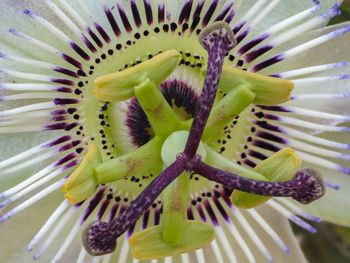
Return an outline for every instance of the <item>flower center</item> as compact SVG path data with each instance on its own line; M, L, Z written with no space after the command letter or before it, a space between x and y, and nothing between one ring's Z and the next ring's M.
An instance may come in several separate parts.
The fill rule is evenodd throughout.
M196 91L189 85L185 82L175 79L167 80L160 84L160 89L163 95L167 102L180 120L188 120L193 118L198 102L198 96ZM132 98L129 105L126 119L125 123L129 130L129 134L132 138L132 142L138 147L142 146L153 138L154 138L155 134L150 124L146 114L142 108L140 104L136 98Z
M84 245L90 254L97 255L109 253L116 248L116 239L138 220L165 188L164 219L161 226L143 231L130 241L134 249L134 256L140 259L149 259L173 255L190 251L206 245L213 239L212 228L200 222L186 222L184 215L189 192L189 178L184 172L195 172L210 180L223 184L235 191L231 198L236 205L243 200L243 206L252 207L266 201L267 197L253 196L251 194L267 196L290 196L302 203L311 202L324 194L324 184L321 177L311 170L297 172L299 165L299 159L292 150L282 150L259 164L254 172L231 162L231 167L227 168L229 161L211 149L208 143L213 140L225 125L252 103L260 103L266 105L274 105L288 99L292 86L290 82L261 76L235 69L223 68L224 58L236 44L231 28L225 23L217 22L200 33L200 42L208 52L208 63L204 84L193 120L180 117L171 107L173 101L167 101L158 87L163 83L176 68L180 61L180 53L174 50L167 51L147 61L122 72L105 75L96 79L95 83L96 87L93 92L98 99L113 102L123 101L136 97L146 116L154 134L149 134L148 140L137 149L112 160L103 163L96 146L90 144L86 156L78 168L68 179L63 189L67 193L65 197L74 203L83 201L89 195L93 193L97 185L111 182L134 175L138 175L151 171L162 171L120 215L109 223L93 222L83 235ZM154 244L160 244L159 248L149 253L149 249L145 249L149 243L144 236L150 236ZM174 134L176 145L186 141L183 151L168 144ZM226 94L214 103L220 81ZM194 238L204 241L198 246L193 246ZM239 176L226 171L232 169L244 176ZM180 134L176 131L184 131L185 136ZM212 164L222 169L211 167ZM174 229L178 229L173 237ZM202 237L197 233L205 233Z

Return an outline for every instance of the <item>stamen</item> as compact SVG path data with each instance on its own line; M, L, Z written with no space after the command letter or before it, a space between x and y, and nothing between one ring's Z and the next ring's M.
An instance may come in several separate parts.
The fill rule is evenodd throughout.
M35 260L39 259L39 258L43 252L47 249L56 238L65 226L66 227L68 223L69 225L69 220L73 220L72 219L74 215L77 211L77 207L73 206L60 218L58 222L51 231L49 235L44 241L43 245L42 245L34 256L33 259Z
M65 180L66 179L62 179L54 183L49 186L32 197L28 199L22 203L0 217L0 223L1 223L28 207L32 205L48 195L62 186Z
M251 216L257 224L261 226L266 232L274 241L286 254L290 254L290 251L288 247L287 246L278 235L272 228L263 218L255 209L250 209L246 210Z
M122 101L134 97L134 87L139 85L147 79L155 83L156 86L160 85L175 69L180 61L181 54L174 50L164 52L156 56L145 62L139 64L133 67L123 71L106 75L98 78L94 81L96 87L93 91L98 99L106 101Z
M71 47L74 51L84 59L88 62L90 60L90 56L79 46L74 42L65 34L59 29L55 26L43 18L27 9L25 9L24 12L26 14L42 25L46 28L54 35L64 43Z
M82 69L83 65L75 59L59 50L41 41L24 34L20 32L13 28L8 28L9 32L25 40L42 49L47 51L52 54L59 56L67 62L77 68Z
M276 202L272 200L270 200L267 204L279 212L284 216L287 218L288 218L298 225L312 233L316 233L316 229L306 222L300 218L296 216L285 208Z
M28 245L26 249L28 253L29 252L32 251L32 250L34 247L51 228L58 219L64 212L69 206L69 204L65 199L59 206L51 215L50 217L42 227L39 231L33 238Z
M346 62L338 62L336 63L327 64L323 65L315 66L288 71L272 75L275 77L282 78L287 78L296 77L312 73L330 70L333 69L343 67L348 67L350 63Z
M293 24L313 14L318 10L321 8L318 6L316 6L305 10L278 23L269 28L257 37L240 48L237 52L238 54L242 55L250 50L254 47L270 37L270 36L274 35L280 31Z

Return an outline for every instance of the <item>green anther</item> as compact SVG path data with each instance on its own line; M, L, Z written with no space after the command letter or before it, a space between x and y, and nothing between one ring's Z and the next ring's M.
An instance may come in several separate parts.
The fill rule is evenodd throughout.
M255 171L260 173L264 175L267 179L266 181L287 181L292 179L300 167L300 159L292 149L288 148L279 151L263 161L258 164L254 169ZM232 203L237 207L247 209L252 208L258 206L262 204L270 199L270 197L256 195L235 190L234 190L230 198Z
M163 136L163 135L168 136L170 133L178 128L180 124L180 121L154 82L149 79L146 79L139 85L134 88L135 95L142 107L147 116L152 128L156 135Z
M129 240L132 255L137 259L142 260L148 260L178 255L178 254L187 253L204 247L210 244L215 237L215 231L214 227L201 221L193 220L187 220L185 224L186 231L184 233L183 242L179 245L174 245L163 241L162 226L153 226L132 235Z
M112 159L98 165L95 169L97 181L99 184L112 182L130 176L130 175L137 176L153 172L162 169L163 164L160 155L160 149L162 144L162 140L157 136L150 141L134 151L126 154L114 159Z
M134 87L139 85L148 78L158 86L175 70L181 59L181 54L175 50L168 50L156 56L151 59L123 71L109 74L100 77L95 80L95 88L93 91L96 97L101 100L110 102L127 100L134 97Z
M103 161L97 145L95 144L89 144L87 148L87 153L78 167L67 179L62 189L63 192L66 192L65 197L70 203L75 204L80 202L90 197L95 190L98 183L97 184L94 168Z
M180 130L182 131L177 131L172 133L164 142L161 151L161 157L166 166L170 166L176 159L176 155L179 153L183 152L184 149L186 144L189 133L188 131ZM201 160L204 161L206 158L206 150L203 143L201 142L198 148L197 153L201 156Z
M248 88L243 84L236 87L231 90L219 101L215 104L212 110L203 136L203 140L206 141L214 136L218 133L222 131L226 124L232 120L236 116L241 113L244 109L252 103L255 98L255 94Z
M176 179L164 190L163 195L163 210L162 225L162 234L163 240L167 243L175 245L179 245L183 243L186 230L186 220L187 204L189 195L189 191L190 183L189 174L183 173Z
M227 66L223 66L221 77L220 79L219 88L226 93L228 93L233 89L242 84L249 88L256 95L253 103L260 105L276 105L290 100L290 96L291 92L295 85L290 81L283 79L272 77L265 76L260 74L250 72ZM206 72L204 69L203 76Z

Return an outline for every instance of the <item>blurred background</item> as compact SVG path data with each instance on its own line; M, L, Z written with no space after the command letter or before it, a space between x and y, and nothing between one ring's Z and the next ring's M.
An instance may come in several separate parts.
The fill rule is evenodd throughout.
M350 263L350 228L323 222L324 223L316 223L308 222L318 230L316 234L308 233L296 226L292 226L301 244L306 257L309 261L309 263ZM350 0L344 0L341 8L342 14L332 19L329 24L335 24L350 21Z

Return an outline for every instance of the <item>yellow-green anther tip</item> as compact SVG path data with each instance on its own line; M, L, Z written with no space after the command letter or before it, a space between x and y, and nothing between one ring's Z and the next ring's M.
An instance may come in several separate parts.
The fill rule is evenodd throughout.
M131 248L131 252L134 257L139 260L149 260L172 256L193 251L205 247L211 243L215 237L215 231L214 227L201 221L193 220L186 220L184 236L182 243L178 245L170 244L164 241L162 237L162 230L160 225L151 227L132 235L129 240L129 244Z
M295 151L289 148L286 148L279 151L263 161L258 164L254 169L256 172L260 173L266 177L266 181L287 181L292 179L300 167L301 160L300 159L295 152ZM240 191L234 190L230 198L232 203L239 208L248 209L253 208L260 205L264 203L270 199L270 197L256 195L247 193Z
M97 144L89 144L87 148L87 152L81 163L67 179L62 189L63 192L66 192L65 197L70 203L75 204L80 202L88 198L95 191L97 184L95 173L95 168L98 164L102 162L102 158L99 151Z
M175 70L181 59L181 54L175 50L168 50L144 62L122 71L101 76L95 79L95 88L93 91L94 95L100 100L113 102L114 101L121 101L129 99L134 96L134 92L133 88L141 83L148 78L158 86Z
M251 91L255 93L255 98L253 102L255 104L262 105L271 106L283 103L289 101L291 93L294 87L294 83L288 80L279 78L266 76L256 73L249 72L241 69L224 66L222 70L222 74L220 80L219 89L227 93L239 85L246 85ZM206 67L202 71L203 77L206 73Z

